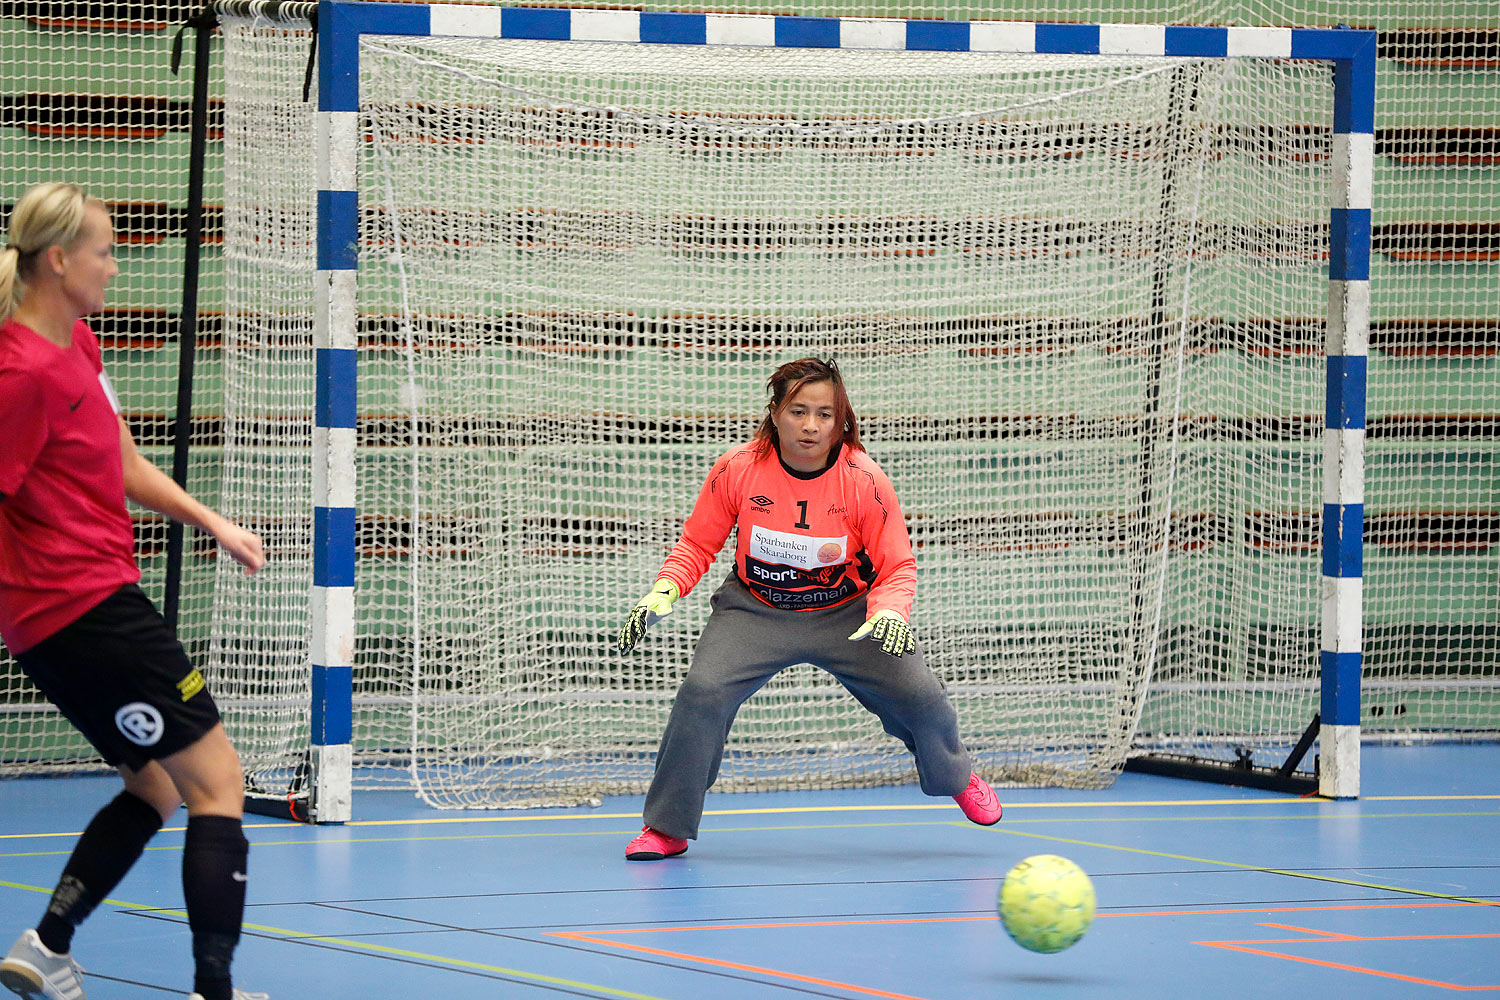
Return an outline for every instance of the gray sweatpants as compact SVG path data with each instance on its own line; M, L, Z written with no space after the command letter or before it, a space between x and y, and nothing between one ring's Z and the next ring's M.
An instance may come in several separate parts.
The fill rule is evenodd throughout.
M794 612L770 608L755 598L733 572L712 597L712 612L696 646L690 669L677 693L658 752L653 780L645 800L644 821L652 828L675 837L696 839L707 790L717 779L725 742L739 706L778 672L798 663L812 663L832 673L863 706L879 717L887 733L903 742L915 757L920 786L930 796L954 796L966 789L973 764L959 737L956 714L939 680L928 668L920 651L897 658L883 652L876 641L849 642L848 638L867 618L864 596L832 610Z

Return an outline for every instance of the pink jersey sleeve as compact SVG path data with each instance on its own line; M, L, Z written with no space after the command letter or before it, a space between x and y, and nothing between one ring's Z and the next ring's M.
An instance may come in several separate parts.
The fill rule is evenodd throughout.
M738 512L737 492L729 486L737 472L742 472L750 455L750 449L742 446L725 453L714 465L706 479L680 537L658 573L658 579L666 578L676 585L681 596L686 596L701 579L711 565L736 523Z
M904 517L891 482L883 471L865 452L854 452L856 466L868 474L860 507L860 532L876 575L867 597L867 618L882 610L893 610L909 621L916 590L916 572L915 561Z

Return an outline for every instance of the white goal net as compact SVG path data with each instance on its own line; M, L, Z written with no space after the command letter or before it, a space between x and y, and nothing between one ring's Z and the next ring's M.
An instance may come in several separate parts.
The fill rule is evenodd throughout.
M1332 82L1328 66L1290 61L712 47L380 37L361 43L358 495L354 743L357 786L411 784L437 806L532 805L644 790L667 713L727 559L628 657L612 648L618 623L652 580L715 456L754 431L772 368L808 353L838 357L870 452L892 477L907 515L918 561L917 638L950 693L981 773L997 781L1099 786L1141 751L1235 745L1281 756L1317 712L1323 399ZM305 754L312 519L312 277L316 257L313 104L302 103L306 33L225 21L226 405L223 510L262 529L274 562L254 579L220 571L208 668L251 774L267 788L284 786ZM908 752L826 674L806 664L783 673L743 707L728 744L720 790L880 784L915 780Z

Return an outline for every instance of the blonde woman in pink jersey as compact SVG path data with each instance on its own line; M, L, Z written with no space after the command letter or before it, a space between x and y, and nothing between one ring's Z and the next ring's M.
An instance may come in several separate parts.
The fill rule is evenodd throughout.
M113 228L106 206L70 183L46 183L29 188L14 206L0 258L0 523L0 638L34 684L119 772L125 788L95 815L77 842L39 924L22 932L0 963L0 985L26 998L85 1000L81 971L71 954L74 932L129 871L160 827L185 802L188 812L182 851L182 882L194 961L193 1000L265 1000L232 987L230 965L243 920L248 844L242 830L243 783L240 763L202 676L139 585L132 521L125 498L202 530L250 573L266 562L260 537L199 503L139 452L119 409L95 336L83 317L103 309L106 288L117 272Z
M890 480L859 443L858 424L838 368L831 359L804 358L779 366L769 379L767 413L752 440L728 451L714 463L684 528L650 592L637 603L619 632L618 647L626 653L699 582L734 529L736 567L712 597L712 613L697 644L690 669L676 695L645 804L643 832L626 846L627 860L650 861L681 855L698 833L706 793L717 777L725 742L739 706L774 675L795 663L812 662L833 674L915 757L920 786L928 795L953 797L969 820L984 826L998 822L1003 811L993 791L976 773L959 737L956 715L941 683L925 663L909 623L916 582L915 563L905 523Z

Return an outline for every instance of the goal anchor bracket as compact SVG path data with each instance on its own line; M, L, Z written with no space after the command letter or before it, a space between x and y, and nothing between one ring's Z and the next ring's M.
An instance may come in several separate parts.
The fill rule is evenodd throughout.
M1320 713L1315 713L1312 720L1282 764L1277 767L1253 764L1249 747L1235 747L1235 760L1219 762L1170 754L1154 754L1130 758L1124 764L1125 771L1305 795L1318 792L1318 779L1315 766L1313 774L1298 773L1297 769L1317 738L1321 725Z

